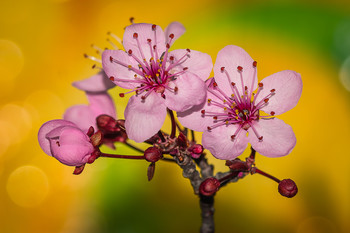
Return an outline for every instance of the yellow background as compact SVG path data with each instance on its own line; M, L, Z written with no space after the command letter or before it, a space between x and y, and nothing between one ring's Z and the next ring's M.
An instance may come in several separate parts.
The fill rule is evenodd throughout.
M92 165L88 165L82 175L72 176L72 167L66 167L44 153L39 147L36 134L40 126L48 120L61 118L66 108L75 104L88 103L83 93L69 85L74 81L84 79L98 71L90 68L95 63L82 57L84 53L98 56L91 47L91 42L103 48L111 47L106 40L108 30L122 38L124 26L129 25L129 17L135 17L135 22L155 23L165 28L171 21L181 21L188 31L176 42L174 48L189 48L210 54L214 61L219 50L230 44L241 46L258 62L259 69L258 74L259 80L278 71L289 69L299 72L302 76L304 87L302 96L296 108L279 117L292 126L297 137L297 145L289 156L273 159L257 155L257 167L280 178L291 178L296 181L300 191L295 198L288 199L278 195L276 183L259 175L249 176L235 184L224 187L215 197L215 216L217 232L320 233L343 233L350 232L349 176L350 108L349 102L350 78L350 4L342 1L239 1L177 1L47 0L25 1L0 1L0 232L9 233L170 232L197 232L200 224L200 215L197 197L193 195L189 182L181 177L181 170L173 164L158 162L154 179L148 183L146 175L147 163L143 161L127 161L108 159L99 159ZM118 98L119 87L109 91L115 100L119 117L122 118L127 99ZM218 172L225 170L224 162L211 158ZM118 146L119 153L135 153L126 148ZM169 120L164 128L169 131ZM248 149L242 158L249 153Z

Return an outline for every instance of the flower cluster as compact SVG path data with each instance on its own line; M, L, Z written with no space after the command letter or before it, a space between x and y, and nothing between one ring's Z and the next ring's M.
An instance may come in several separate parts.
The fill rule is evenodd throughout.
M101 55L102 68L100 72L91 78L73 83L73 86L85 92L90 105L77 105L70 108L64 113L63 120L54 120L47 122L40 128L38 136L40 146L46 154L54 157L65 165L76 167L75 174L80 173L85 164L94 162L99 157L138 159L150 162L147 174L150 181L153 177L156 162L161 161L176 162L183 170L184 176L190 179L196 194L203 196L213 196L224 185L242 178L249 174L258 173L279 182L279 191L283 196L292 197L298 192L294 182L289 179L281 181L255 167L255 152L268 157L281 157L289 154L297 143L292 127L275 117L295 107L301 95L302 89L301 75L288 69L271 75L258 82L257 73L257 61L253 60L247 52L238 46L228 45L219 51L214 66L211 58L208 54L188 49L171 50L171 45L186 31L182 24L174 21L163 31L159 25L145 23L133 24L125 28L122 44L125 49L104 50ZM131 94L124 113L125 119L118 119L114 103L108 91L116 85L130 91L118 93L121 98ZM100 151L100 145L104 144L115 150L115 142L123 143L143 155L125 155L107 154ZM213 174L213 166L208 164L204 148L218 159L226 160L229 172ZM244 161L237 158L246 148L249 142L252 148L252 155ZM171 133L167 134L161 130L168 113L172 123ZM144 142L152 145L145 151L133 145L130 140L139 143ZM194 131L203 132L201 144L196 142ZM209 77L213 69L215 77ZM196 165L201 169L200 174L196 169ZM176 138L176 130L180 131ZM173 111L177 113L175 118Z

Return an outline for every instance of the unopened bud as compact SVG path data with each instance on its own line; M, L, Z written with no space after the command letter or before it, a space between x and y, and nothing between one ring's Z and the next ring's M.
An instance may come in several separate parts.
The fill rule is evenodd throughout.
M159 148L155 147L150 147L146 149L144 153L145 157L146 160L150 162L154 162L153 163L158 161L158 160L162 158L162 154Z
M191 155L194 159L198 159L201 155L203 151L203 146L200 144L196 144L194 145L193 145L188 149L191 153Z
M293 180L289 179L284 179L279 183L278 190L281 195L286 197L291 198L295 196L297 194L298 190L297 186Z
M200 194L204 195L205 196L211 196L215 194L219 189L220 188L220 184L219 180L213 177L209 177L211 178L208 178L201 183L199 189Z

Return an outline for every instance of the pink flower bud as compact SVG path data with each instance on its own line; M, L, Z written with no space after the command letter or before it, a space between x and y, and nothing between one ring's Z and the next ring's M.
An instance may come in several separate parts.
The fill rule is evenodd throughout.
M219 180L213 177L209 177L211 178L208 178L201 183L199 189L200 194L204 195L205 196L211 196L215 194L219 189L220 188L220 184Z
M39 144L46 154L54 157L62 163L69 166L81 166L88 162L89 158L94 151L94 147L91 142L89 137L80 129L76 125L71 122L63 120L53 120L45 123L40 129L38 135Z
M295 196L297 194L298 190L297 186L293 180L289 179L284 179L279 183L278 190L281 195L286 197L291 198Z
M153 163L158 161L158 160L162 158L162 154L159 148L155 147L150 147L146 149L144 155L145 155L145 159L148 161Z

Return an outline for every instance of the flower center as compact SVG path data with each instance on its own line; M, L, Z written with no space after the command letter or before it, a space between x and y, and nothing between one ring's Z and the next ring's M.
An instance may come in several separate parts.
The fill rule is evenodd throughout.
M142 95L141 97L144 101L151 92L159 93L163 98L167 98L164 94L165 90L175 93L179 90L176 84L173 88L169 86L169 83L175 81L178 76L183 74L187 71L187 67L182 68L181 64L189 58L190 51L188 48L181 58L177 59L173 56L169 56L169 51L170 45L174 37L174 33L169 35L170 40L166 45L166 50L161 54L158 53L157 45L152 42L157 40L157 25L152 25L150 29L154 32L153 40L150 38L146 39L151 53L151 58L147 60L142 49L138 33L134 32L133 37L136 41L140 57L136 56L131 49L127 51L127 54L133 58L139 66L137 68L122 62L110 56L110 61L126 67L135 73L134 80L117 79L114 77L110 77L111 81L132 82L139 84L136 88L128 92L119 94L122 98L126 94L134 92L138 95Z
M273 111L268 115L260 116L260 110L267 106L270 98L275 94L275 89L272 89L269 94L257 103L256 100L260 92L263 88L263 83L259 83L258 88L256 93L253 93L254 83L254 78L256 75L256 66L257 64L254 60L253 64L254 72L250 90L245 84L244 86L243 71L243 67L239 66L237 68L237 72L239 72L241 83L241 91L239 91L235 83L231 82L230 76L225 67L221 67L221 72L225 74L231 88L231 96L228 96L224 91L220 89L217 83L213 79L208 88L208 92L215 96L217 100L208 99L208 106L215 106L213 107L219 111L206 111L204 108L201 112L203 116L213 118L214 125L206 127L209 131L220 126L232 124L238 125L236 132L231 137L233 141L236 138L242 129L247 131L250 127L261 142L264 137L259 134L254 126L255 121L256 123L261 118L269 118L273 117L275 113Z

